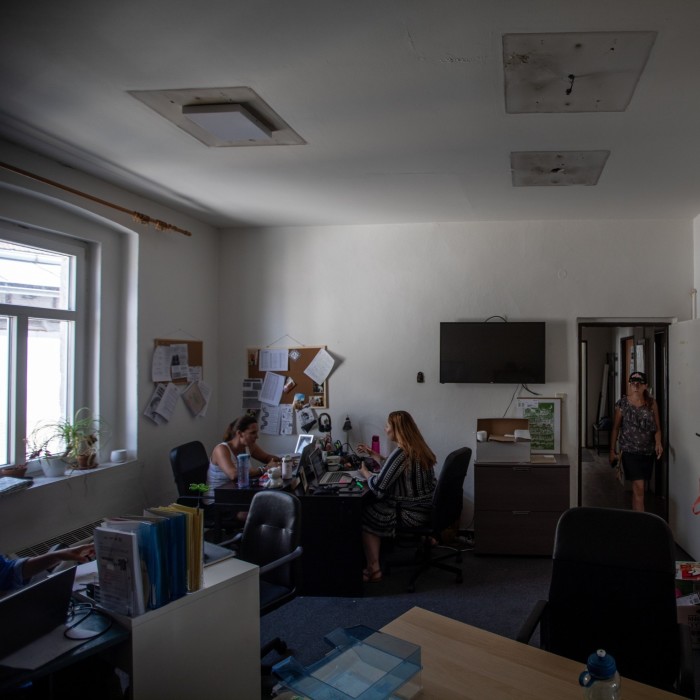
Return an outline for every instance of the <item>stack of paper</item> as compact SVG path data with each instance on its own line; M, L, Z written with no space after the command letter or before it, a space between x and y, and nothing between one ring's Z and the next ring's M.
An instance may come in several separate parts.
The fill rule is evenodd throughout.
M31 478L20 478L3 476L5 477L0 477L0 495L11 493L20 490L24 489L32 485L33 482Z

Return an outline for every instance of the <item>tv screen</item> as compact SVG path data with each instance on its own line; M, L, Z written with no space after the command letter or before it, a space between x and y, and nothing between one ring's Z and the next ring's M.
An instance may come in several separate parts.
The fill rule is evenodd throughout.
M440 327L440 383L545 383L545 322L441 322Z

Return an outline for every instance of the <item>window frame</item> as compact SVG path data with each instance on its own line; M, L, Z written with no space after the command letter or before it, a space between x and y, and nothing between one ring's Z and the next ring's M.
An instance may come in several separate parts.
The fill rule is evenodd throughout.
M97 351L88 341L90 334L87 323L88 313L93 303L94 292L91 288L90 259L90 244L79 239L34 228L15 229L0 220L0 239L74 257L73 269L74 284L71 296L72 308L64 309L55 309L0 303L0 315L10 317L8 379L7 432L9 464L23 464L26 460L24 439L27 435L27 382L28 334L29 318L41 318L70 321L74 324L72 360L67 369L69 389L67 393L67 413L71 416L76 407L90 404L89 398L93 393L91 368Z

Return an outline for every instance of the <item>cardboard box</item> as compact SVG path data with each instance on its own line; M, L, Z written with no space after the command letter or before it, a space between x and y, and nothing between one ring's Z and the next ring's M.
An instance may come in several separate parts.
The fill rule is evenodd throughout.
M476 461L482 463L517 463L530 461L529 421L525 418L485 418L477 420L477 433L483 430L486 434L486 441L477 440L476 451ZM515 431L527 431L527 439L519 436Z

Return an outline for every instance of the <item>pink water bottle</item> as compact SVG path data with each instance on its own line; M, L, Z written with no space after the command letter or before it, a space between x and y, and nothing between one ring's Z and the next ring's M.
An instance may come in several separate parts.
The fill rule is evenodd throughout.
M378 435L374 435L372 436L371 445L371 450L379 455L381 451L380 450L380 444L379 437Z

